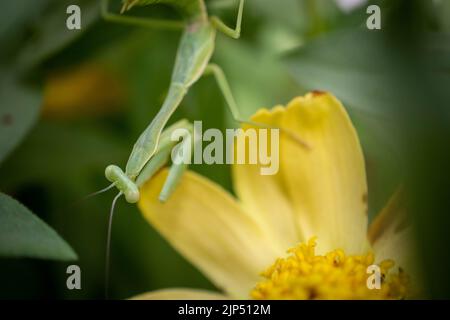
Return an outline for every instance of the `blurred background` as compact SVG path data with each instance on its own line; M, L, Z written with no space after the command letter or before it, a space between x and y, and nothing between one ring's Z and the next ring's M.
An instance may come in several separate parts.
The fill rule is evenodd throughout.
M17 199L59 233L77 254L82 273L82 290L69 291L66 287L66 268L71 262L10 258L0 253L0 298L102 299L104 284L104 263L107 217L113 194L108 193L80 202L85 195L107 186L103 173L106 166L112 164L124 165L134 142L159 109L167 91L181 32L148 29L108 23L100 19L99 0L16 0L3 2L0 16L0 191ZM425 0L346 1L320 0L247 0L242 27L242 39L235 41L219 34L213 61L223 67L242 113L247 117L258 109L286 103L294 97L314 89L330 91L340 99L348 109L362 141L368 170L370 219L376 215L399 185L403 185L408 197L408 211L411 221L416 224L416 248L418 263L424 274L427 298L450 298L450 178L450 0L433 1ZM213 288L212 284L168 245L143 219L135 206L120 202L117 207L112 242L111 277L111 297L120 299L151 290L167 287ZM208 77L199 81L188 94L173 119L203 120L204 127L226 129L237 125L231 119L214 79ZM209 12L218 15L232 26L236 20L237 0L206 0ZM194 166L190 168L213 180L232 192L229 166ZM162 6L134 8L129 14L148 17L177 18L172 9ZM80 5L82 15L82 30L66 30L67 8L70 4ZM366 8L370 4L380 5L382 14L382 30L368 30ZM118 11L122 3L113 0L111 10Z

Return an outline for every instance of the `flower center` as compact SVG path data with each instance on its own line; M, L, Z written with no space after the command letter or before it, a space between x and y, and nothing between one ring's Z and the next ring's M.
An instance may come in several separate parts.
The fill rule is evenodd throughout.
M365 255L354 255L346 256L344 251L339 249L330 252L323 256L315 254L316 239L312 238L308 243L303 243L289 250L290 255L286 258L280 258L261 275L266 279L259 282L251 292L251 297L255 299L401 299L406 297L408 290L408 277L400 267L397 272L393 272L394 261L390 260L385 260L375 266L373 252ZM376 276L380 277L377 285Z

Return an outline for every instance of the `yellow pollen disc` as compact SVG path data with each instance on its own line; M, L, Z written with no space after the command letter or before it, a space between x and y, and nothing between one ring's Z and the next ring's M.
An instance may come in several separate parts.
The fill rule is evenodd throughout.
M365 255L356 255L346 256L344 251L339 249L330 252L323 256L315 255L316 238L312 238L308 243L304 243L287 251L290 255L286 258L277 259L274 264L261 274L264 278L251 292L251 297L255 299L402 299L407 296L408 288L408 277L399 267L397 272L393 272L394 262L390 260L385 260L375 266L379 273L379 281L376 287L372 281L374 273L370 267L374 265L374 256L372 252Z

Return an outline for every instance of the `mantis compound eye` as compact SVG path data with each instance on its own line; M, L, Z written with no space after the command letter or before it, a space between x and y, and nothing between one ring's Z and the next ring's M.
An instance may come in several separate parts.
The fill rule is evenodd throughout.
M106 168L105 172L105 176L110 182L114 183L117 188L123 193L127 202L132 204L138 202L140 197L140 193L137 186L119 167L114 165L111 165Z
M136 203L139 201L140 197L140 193L138 189L134 184L133 187L134 188L129 189L126 191L124 193L126 201L131 204Z

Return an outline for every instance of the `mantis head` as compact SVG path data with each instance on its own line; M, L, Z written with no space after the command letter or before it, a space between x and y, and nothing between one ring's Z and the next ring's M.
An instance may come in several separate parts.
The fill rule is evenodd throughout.
M122 169L115 165L111 165L106 168L105 172L105 176L107 180L113 183L124 195L127 202L132 204L138 202L140 197L140 193L138 188L134 181L123 172Z

